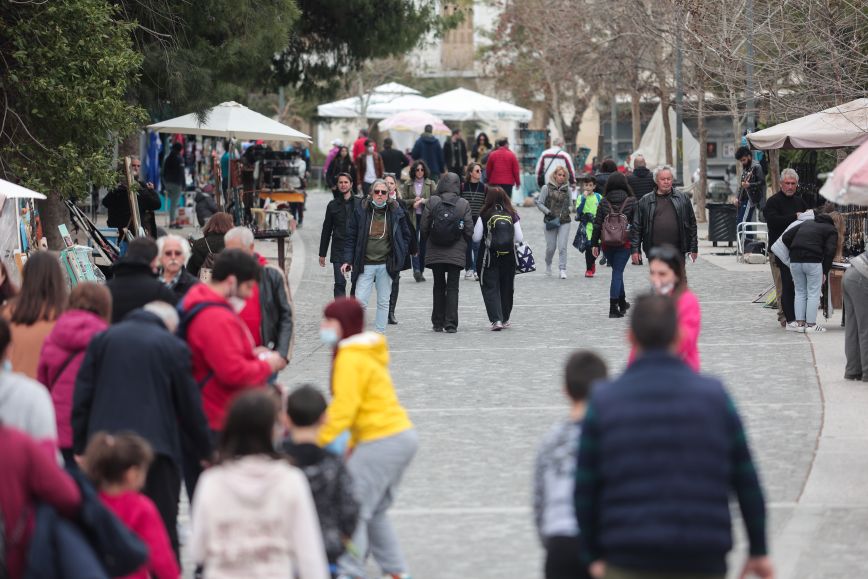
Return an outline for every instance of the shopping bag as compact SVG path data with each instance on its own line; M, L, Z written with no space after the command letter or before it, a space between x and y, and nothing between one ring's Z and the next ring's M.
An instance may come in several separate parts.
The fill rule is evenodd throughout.
M515 252L516 256L516 273L519 274L531 272L535 271L535 260L531 249L524 241L516 244Z

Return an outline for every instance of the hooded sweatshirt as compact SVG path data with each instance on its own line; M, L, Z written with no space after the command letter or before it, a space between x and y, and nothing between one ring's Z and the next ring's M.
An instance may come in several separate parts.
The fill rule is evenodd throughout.
M195 564L203 564L207 579L329 579L330 575L314 504L308 484L301 471L285 462L262 455L251 455L222 463L205 471L199 480L192 506L192 554Z
M186 338L192 354L193 380L202 385L202 398L203 406L210 428L218 431L222 430L223 420L233 397L243 390L263 386L271 374L271 369L267 362L258 359L254 351L254 342L249 330L238 316L226 307L215 306L203 309L189 324ZM214 302L228 305L228 301L205 284L195 284L185 296L183 307L187 312L200 302Z
M87 348L94 335L107 329L108 325L104 320L92 312L75 309L63 313L44 343L40 357L37 372L37 380L49 389L54 407L57 426L58 444L61 449L73 448L73 433L71 423L71 417L76 378Z
M412 428L413 424L398 400L388 368L389 354L385 336L372 332L365 332L343 340L339 343L334 361L332 380L333 397L326 413L326 422L319 434L318 441L322 447L327 445L348 429L355 444L373 441L395 435Z
M445 171L445 161L442 147L438 139L430 133L423 133L417 140L413 147L411 155L414 160L423 160L429 168L430 174L436 176Z

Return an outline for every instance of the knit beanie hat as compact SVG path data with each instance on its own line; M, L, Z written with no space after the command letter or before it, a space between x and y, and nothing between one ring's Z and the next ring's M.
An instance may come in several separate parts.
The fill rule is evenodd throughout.
M364 311L359 301L354 298L339 297L326 306L324 313L324 317L337 320L340 324L342 329L342 340L362 332L364 328Z

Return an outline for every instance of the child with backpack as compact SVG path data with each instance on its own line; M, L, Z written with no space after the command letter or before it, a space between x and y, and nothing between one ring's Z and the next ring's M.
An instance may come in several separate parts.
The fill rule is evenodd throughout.
M286 410L290 425L289 435L280 446L281 452L287 455L294 466L300 468L307 478L311 489L323 537L323 541L331 572L334 577L337 573L337 560L344 552L356 528L359 508L353 494L352 479L341 458L318 446L316 441L324 421L327 404L322 394L313 386L305 385L293 391L287 399Z
M587 569L580 556L580 530L577 524L574 502L574 492L578 449L587 402L593 383L607 378L607 368L605 362L593 352L579 351L572 354L565 367L565 391L570 401L571 408L568 419L553 426L543 440L536 457L534 481L534 514L537 531L547 554L545 564L545 579L572 579L589 577Z
M579 178L583 190L576 203L576 221L580 223L573 245L585 254L586 264L586 270L585 277L590 278L595 276L596 258L593 253L593 248L590 242L593 234L593 224L602 196L595 191L596 183L594 176L587 172Z
M149 554L147 563L134 574L126 576L126 579L177 579L181 573L162 519L154 503L140 492L144 485L149 467L155 455L149 443L138 435L128 432L113 434L98 432L89 440L84 456L84 470L98 490L101 501L132 531L147 545Z
M515 244L524 240L519 221L520 217L513 207L509 197L502 188L497 186L490 188L474 227L473 240L480 243L476 266L483 298L491 325L491 331L498 331L510 327L510 316L513 305L514 283L516 272Z
M630 306L626 299L623 275L626 265L630 259L631 249L629 238L629 231L636 208L636 200L631 188L623 174L615 172L607 179L604 196L599 205L594 222L591 244L594 256L598 257L601 250L612 267L612 278L610 286L610 299L609 318L622 318Z

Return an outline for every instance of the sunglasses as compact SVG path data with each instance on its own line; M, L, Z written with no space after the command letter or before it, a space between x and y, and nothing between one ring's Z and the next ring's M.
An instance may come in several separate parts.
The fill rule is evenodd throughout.
M655 247L649 252L648 256L650 260L659 259L665 261L674 261L680 259L681 255L675 248L669 247Z
M168 250L163 252L164 257L165 256L172 257L181 256L183 252L179 251L176 251Z
M131 164L131 167L136 168L138 168L142 166L139 164Z
M473 173L476 173L481 172L481 169L477 167L472 170Z
M373 189L372 194L377 195L387 195L389 191L385 190L374 190Z
M418 172L422 171L423 172L424 172L424 168L420 166L421 167L417 167L415 171Z

